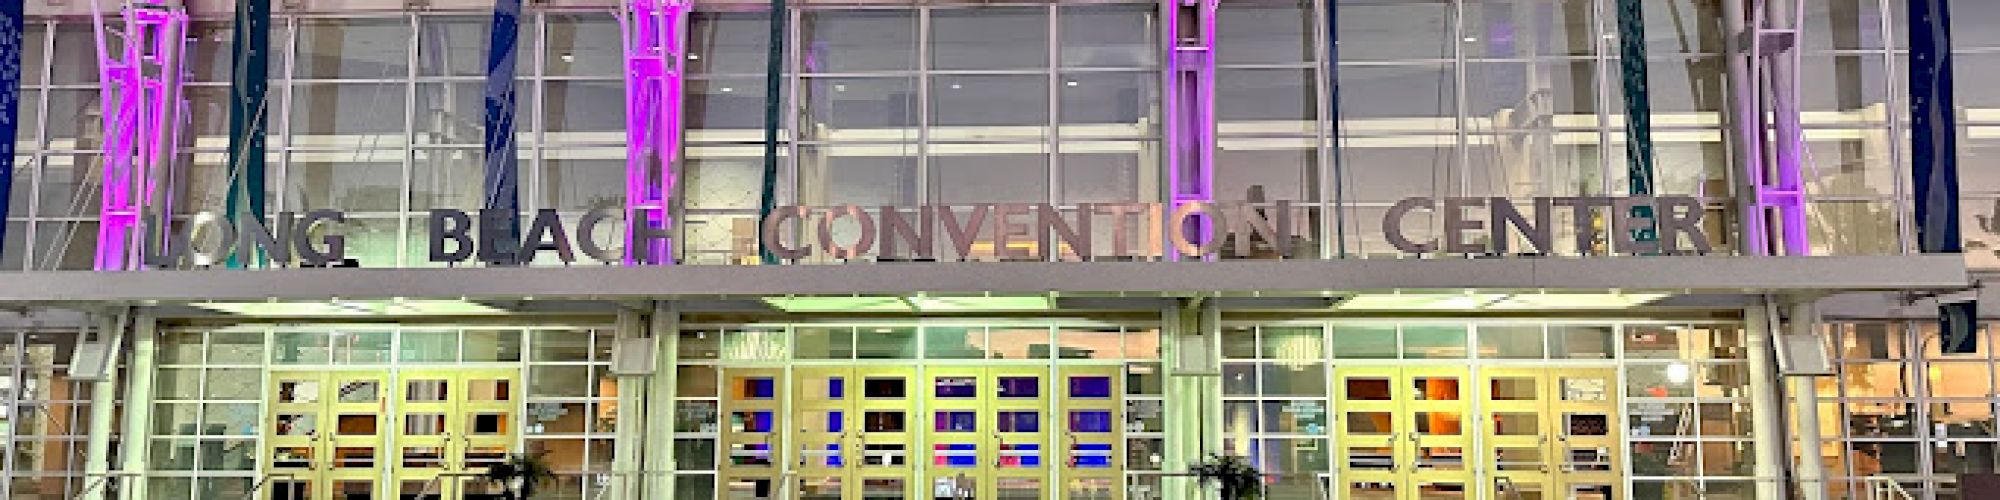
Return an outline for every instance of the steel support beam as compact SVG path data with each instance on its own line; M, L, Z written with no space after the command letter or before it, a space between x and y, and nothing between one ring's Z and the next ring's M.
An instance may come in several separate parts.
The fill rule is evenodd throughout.
M138 270L142 240L146 237L142 220L147 213L171 214L169 189L175 181L173 164L186 108L181 90L188 18L184 8L167 0L133 0L125 5L121 19L109 20L94 1L92 9L103 90L100 94L104 138L101 209L95 268L99 270ZM107 38L115 33L121 39L115 44ZM122 23L122 29L114 29L107 23Z
M626 212L628 223L664 233L670 228L683 134L683 97L685 80L686 32L691 4L689 0L625 0L620 20L625 65L627 129L627 181ZM673 261L673 240L645 237L646 231L627 231L625 263L667 264Z
M1803 174L1805 155L1798 99L1799 29L1802 6L1795 0L1726 0L1723 9L1727 45L1733 150L1737 168L1742 231L1741 251L1747 255L1809 255L1811 250Z
M1218 0L1163 0L1161 7L1162 26L1167 47L1163 101L1165 120L1165 149L1169 199L1175 211L1190 203L1209 203L1215 200L1213 163L1215 147L1215 22ZM1189 218L1194 226L1171 229L1190 233L1189 241L1199 244L1217 236L1208 234L1213 222L1204 213Z

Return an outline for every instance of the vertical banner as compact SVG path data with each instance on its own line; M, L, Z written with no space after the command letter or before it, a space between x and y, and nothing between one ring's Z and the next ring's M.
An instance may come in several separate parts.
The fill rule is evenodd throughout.
M226 198L226 217L235 228L243 215L263 223L266 212L266 175L267 165L266 144L269 111L268 107L270 7L269 0L240 0L235 15L235 29L232 36L232 81L229 105L230 132L229 149L227 153L229 188ZM236 268L245 266L242 260L260 261L256 256L239 256L231 254L226 267Z
M520 18L522 9L522 0L496 0L491 27L484 96L485 114L484 141L484 210L480 218L481 230L492 239L482 242L482 248L497 242L498 247L491 252L482 251L482 259L489 264L515 264L519 241L518 157L514 142L515 132L514 122L516 105L515 73Z
M1647 52L1642 0L1617 0L1617 15L1621 84L1626 114L1628 195L1637 196L1651 196L1654 191L1654 151L1651 133L1651 117ZM1657 228L1647 228L1636 231L1635 238L1639 241L1653 241L1657 239ZM1653 215L1652 206L1641 205L1632 208L1631 216L1651 219Z
M1333 218L1335 246L1335 257L1343 259L1347 257L1345 226L1344 180L1344 152L1342 146L1342 99L1339 64L1340 60L1338 19L1340 2L1323 2L1325 18L1324 22L1326 51L1325 63L1326 79L1328 87L1326 111L1333 128L1326 133L1330 135L1332 199L1334 208L1330 211Z
M1948 0L1909 0L1909 19L1912 158L1911 162L1919 251L1926 253L1962 253L1959 213L1955 105L1953 100L1954 78Z
M23 40L23 21L25 0L0 0L0 242L5 242L7 222L14 171L15 146L18 127L19 90L22 71L21 64ZM0 252L4 252L4 244L0 244Z
M779 173L778 162L778 132L780 128L783 80L784 50L789 18L787 0L772 0L769 26L766 71L763 166L763 173L759 203L759 221L768 220L776 206L776 187ZM770 251L771 245L760 241L759 249L760 263L765 265L778 264L776 255Z

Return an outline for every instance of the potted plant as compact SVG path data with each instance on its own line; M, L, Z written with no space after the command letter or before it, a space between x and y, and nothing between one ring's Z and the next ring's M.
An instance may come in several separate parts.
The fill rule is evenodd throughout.
M1199 483L1215 483L1221 491L1220 500L1246 500L1258 498L1262 492L1261 486L1262 474L1244 458L1233 456L1216 454L1210 456L1191 468L1191 472Z
M505 460L489 467L481 477L485 481L498 484L507 491L508 498L515 500L522 500L532 497L538 483L553 480L555 476L552 470L540 454L509 454Z

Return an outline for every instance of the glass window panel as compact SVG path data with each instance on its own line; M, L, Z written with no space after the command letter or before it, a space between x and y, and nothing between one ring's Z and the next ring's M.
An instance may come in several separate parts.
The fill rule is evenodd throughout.
M1256 380L1258 366L1254 363L1224 363L1222 367L1222 373L1223 391L1225 396L1256 396L1258 386Z
M1294 63L1313 60L1315 51L1315 26L1320 26L1311 2L1229 2L1221 5L1216 14L1216 62L1221 65L1242 64L1273 64Z
M94 154L76 154L72 155L53 155L43 157L43 167L40 173L38 215L44 218L54 216L92 216L101 209L102 193L97 177L102 168L102 156ZM28 212L24 211L14 216L26 216Z
M1143 67L1157 64L1157 27L1154 22L1155 8L1149 5L1063 5L1059 14L1061 64L1066 67Z
M261 370L248 368L210 368L205 372L206 383L203 391L205 399L238 400L255 400L260 398L262 383Z
M1484 61L1468 63L1468 111L1474 115L1493 119L1492 131L1507 132L1553 126L1557 127L1585 125L1590 123L1567 123L1558 120L1577 116L1592 121L1596 112L1595 97L1599 89L1595 82L1596 68L1593 60L1547 62L1510 62Z
M917 61L916 40L917 23L914 10L811 10L801 14L800 36L803 48L801 56L807 73L914 69Z
M328 347L330 332L279 332L274 335L274 347L271 360L273 364L325 364L330 362L330 351Z
M425 16L420 19L418 38L419 76L462 76L485 75L487 71L490 36L493 21L488 16ZM515 57L517 74L532 66L533 54L528 47L534 38L531 23L523 23L521 40ZM559 54L551 59L561 59Z
M1158 74L1150 72L1091 72L1087 73L1067 73L1060 76L1061 84L1059 88L1061 133L1066 138L1157 137L1160 133Z
M506 362L521 361L521 330L469 330L465 333L464 352L463 359L467 362Z
M1901 241L1898 229L1899 218L1893 205L1883 201L1859 201L1855 202L1814 202L1808 208L1808 219L1815 229L1813 237L1815 255L1891 255L1901 253Z
M401 210L403 166L400 153L380 150L364 150L341 154L293 152L293 161L285 175L285 204L288 209L301 212L313 209L333 209L351 212L392 212Z
M625 142L625 90L622 82L586 81L549 81L544 84L543 116L546 140L553 143L582 143L621 144ZM614 48L610 53L617 54L619 50Z
M853 205L872 207L884 205L906 206L915 205L918 194L918 177L915 145L893 145L807 146L801 148L800 196L805 204L824 206Z
M1163 395L1163 383L1164 375L1159 363L1127 363L1126 390L1129 395Z
M199 405L192 403L155 403L154 407L156 416L152 427L154 433L163 436L192 436L199 433L199 423L197 416Z
M710 12L698 11L691 14L688 57L688 69L694 73L756 73L764 71L768 48L769 17L767 13L749 12Z
M1260 365L1262 392L1266 395L1325 396L1327 391L1324 364L1314 363L1265 363Z
M394 147L404 144L406 131L404 120L406 108L404 83L317 83L291 86L291 145L342 149Z
M1913 436L1918 423L1914 421L1915 404L1900 402L1850 402L1846 405L1849 431L1854 437L1894 437Z
M1317 91L1311 69L1220 69L1216 76L1216 114L1219 119L1218 132L1223 134L1268 133L1312 133L1318 125L1314 122L1317 112Z
M718 386L718 376L715 368L710 366L690 365L679 365L676 370L677 395L684 397L713 397L717 394Z
M1048 63L1048 20L1046 7L1005 7L942 9L932 11L930 21L931 39L931 68L941 70L964 69L1012 69L1045 67Z
M1026 149L1018 152L1005 150L985 153L997 148L981 145L962 145L951 149L939 148L935 151L940 154L931 160L933 201L939 203L962 204L995 203L1032 203L1047 199L1048 183L1047 158L1041 145L1022 145L1008 149ZM1030 217L1023 213L1017 220L1030 221ZM964 150L963 154L942 154Z
M805 115L800 137L805 140L912 140L916 138L914 127L919 122L914 79L909 77L876 77L872 78L804 78L800 84Z
M1610 359L1614 351L1613 327L1594 325L1552 325L1549 331L1552 353L1558 357L1572 359Z
M0 241L0 271L21 271L26 269L26 249L28 242L29 225L24 222L5 222L4 241Z
M1315 360L1324 358L1323 347L1324 333L1321 328L1312 326L1302 327L1264 327L1260 329L1261 339L1260 351L1263 359L1290 360Z
M1992 403L1981 401L1962 402L1934 403L1929 406L1929 416L1934 430L1933 437L1970 437L1984 438L1997 437L1994 421L1994 409Z
M457 362L459 342L459 332L446 330L447 331L405 331L401 333L400 350L399 358L403 361L412 362Z
M925 357L931 359L979 359L984 357L984 347L990 345L985 338L985 329L981 327L928 327L924 329Z
M485 86L479 82L461 82L457 83L421 83L416 85L415 104L415 141L420 144L483 144L486 119ZM532 102L531 95L517 95L518 103ZM523 84L522 93L533 88ZM517 122L517 127L525 128L526 122ZM518 111L512 114L519 117Z
M1228 359L1253 359L1258 356L1256 332L1256 327L1246 326L1238 327L1223 327L1221 341L1222 356Z
M1592 54L1597 43L1593 4L1591 0L1484 0L1468 4L1463 10L1466 33L1463 41L1468 57L1503 58L1528 58L1558 56L1587 56Z
M1118 328L1092 329L1061 328L1057 330L1058 357L1068 359L1123 359L1123 334Z
M1692 367L1685 363L1655 363L1639 364L1635 363L1626 365L1627 397L1690 397L1694 395L1691 381Z
M367 363L383 363L389 361L391 332L383 331L334 331L330 337L330 345L333 352L333 362L338 363L362 364Z
M1110 203L1146 201L1156 198L1155 187L1159 181L1158 164L1153 158L1158 142L1096 142L1083 144L1067 142L1061 145L1061 190L1063 203ZM1108 241L1108 223L1105 228L1095 229L1101 235L1097 241ZM1071 152L1080 150L1105 152Z
M916 328L902 327L891 328L887 327L864 327L858 329L857 353L861 359L915 359L918 353Z
M1418 359L1463 358L1467 357L1466 346L1467 327L1463 325L1412 325L1403 327L1404 346L1403 351L1405 358Z
M1375 140L1358 138L1355 142L1375 142L1371 146L1350 148L1344 167L1344 189L1349 191L1347 199L1357 201L1394 201L1408 195L1448 191L1455 176L1457 160L1452 138L1443 136L1408 136ZM1412 214L1405 223L1406 231L1415 232L1424 229L1425 214Z
M591 397L591 389L596 385L590 377L590 366L537 365L530 368L529 397Z
M165 368L157 371L155 383L155 390L158 398L167 400L184 399L200 399L199 392L199 386L201 379L201 370L197 368Z
M407 75L407 56L410 39L408 22L401 17L368 19L313 19L300 24L297 44L296 75L303 78L350 78L371 79L403 77Z
M1482 325L1477 328L1477 336L1480 357L1500 359L1543 359L1547 354L1541 325Z
M1335 325L1332 334L1332 349L1335 358L1360 359L1392 359L1397 357L1398 342L1396 328L1391 326Z
M1856 475L1903 474L1919 473L1921 462L1918 455L1921 451L1921 444L1913 442L1856 442L1851 444L1852 448L1850 456L1854 466Z
M257 425L261 415L257 403L210 403L203 405L202 434L208 436L252 436L259 430Z
M1453 25L1449 15L1451 3L1440 0L1421 0L1400 2L1336 3L1337 30L1340 34L1340 55L1343 60L1355 61L1426 59L1451 58Z
M760 78L730 78L698 79L688 81L685 98L688 139L698 141L738 141L761 140L764 115L766 82Z
M620 75L623 64L621 32L615 19L607 13L550 13L547 17L546 73L550 76L590 76L613 77ZM484 47L487 41L478 40L477 46ZM769 30L758 30L761 35Z
M931 118L933 123L932 140L971 140L1021 138L1038 138L1044 135L1049 118L1048 101L1048 77L1044 75L940 75L932 77Z
M1317 400L1293 400L1289 401L1268 401L1261 403L1260 429L1262 433L1322 435L1326 433L1327 417L1326 402Z
M1317 152L1308 141L1299 141L1295 144L1264 140L1224 140L1215 155L1214 184L1216 200L1252 200L1258 198L1253 192L1260 192L1262 201L1269 202L1281 201L1304 202L1318 200L1320 171Z
M852 328L844 327L802 327L794 328L794 349L799 359L852 359L855 352L855 342Z
M1981 362L1930 362L1927 368L1927 384L1931 397L1942 398L1985 398L1994 396L1992 379L1993 369L1989 364Z
M263 358L264 344L264 332L260 330L219 330L208 333L208 364L259 364Z

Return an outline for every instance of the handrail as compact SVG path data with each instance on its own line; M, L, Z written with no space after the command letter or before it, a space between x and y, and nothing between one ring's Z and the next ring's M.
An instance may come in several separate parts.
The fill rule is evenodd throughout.
M297 478L296 474L290 472L263 474L257 482L252 485L241 498L244 500L253 500L262 487L266 485L276 478Z
M448 472L444 473L440 473L426 482L424 488L415 496L415 500L421 500L429 496L433 490L433 486L440 486L442 481L447 478L457 478L461 479L469 477L477 477L484 476L484 473L468 472ZM442 491L438 491L438 498L443 499Z
M1869 488L1869 500L1914 500L1917 498L1905 489L1900 482L1891 477L1878 475L1868 477L1865 481Z

